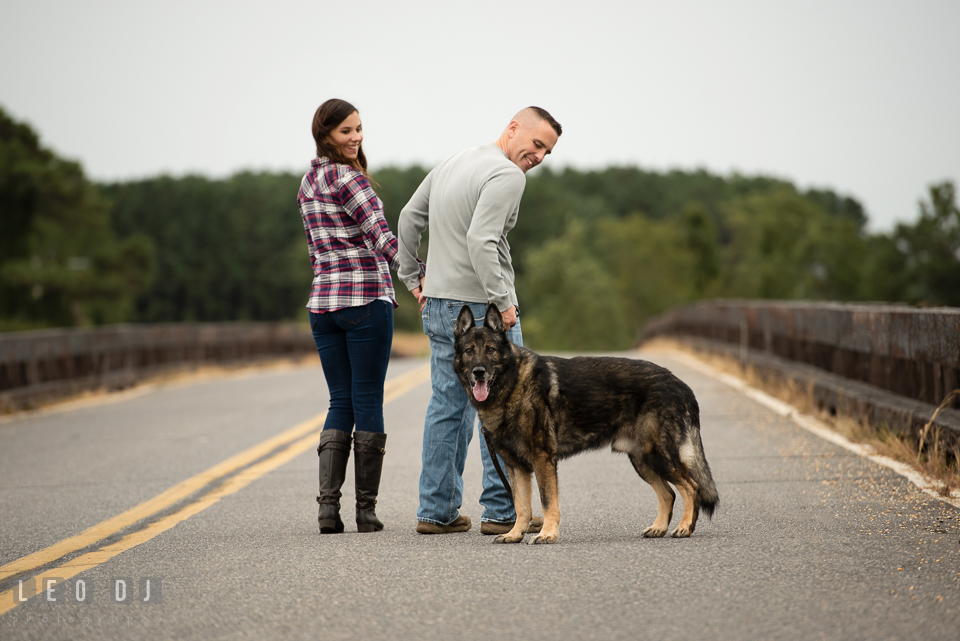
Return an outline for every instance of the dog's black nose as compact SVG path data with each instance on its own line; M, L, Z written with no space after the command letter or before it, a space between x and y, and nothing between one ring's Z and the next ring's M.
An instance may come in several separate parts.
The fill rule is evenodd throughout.
M485 376L485 368L481 367L478 367L473 369L473 374L475 378L481 378Z

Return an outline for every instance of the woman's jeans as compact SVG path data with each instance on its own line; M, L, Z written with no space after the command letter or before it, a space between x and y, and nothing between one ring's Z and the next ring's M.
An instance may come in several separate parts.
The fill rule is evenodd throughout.
M318 314L310 312L311 328L320 357L330 396L330 405L323 429L336 429L351 433L355 424L357 431L384 432L383 407L384 382L391 351L393 331L393 305L379 299L366 305Z
M477 414L454 371L454 327L462 306L470 305L478 325L482 325L486 305L452 300L428 298L422 316L424 331L430 339L432 396L428 406L424 429L421 472L419 490L420 503L417 515L418 520L446 526L458 518L463 496L463 473L469 444L472 438ZM483 468L481 503L485 508L481 521L513 522L516 518L512 497L505 489L492 463L485 440L479 438ZM519 322L506 333L512 343L523 346Z

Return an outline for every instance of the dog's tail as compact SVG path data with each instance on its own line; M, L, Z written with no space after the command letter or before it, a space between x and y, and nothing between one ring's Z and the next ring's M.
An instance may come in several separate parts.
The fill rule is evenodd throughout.
M681 451L681 457L688 468L693 479L698 487L698 496L702 511L712 518L718 508L719 497L711 471L704 454L698 420L693 420L687 426L687 440Z
M699 496L702 510L711 518L718 509L719 501L719 496L708 465L704 459L704 465L702 469L694 470L693 475L699 486Z

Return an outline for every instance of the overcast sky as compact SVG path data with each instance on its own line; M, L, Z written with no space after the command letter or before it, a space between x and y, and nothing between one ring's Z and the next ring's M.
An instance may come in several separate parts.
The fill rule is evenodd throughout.
M428 167L461 148L494 141L516 110L532 104L547 108L565 129L548 165L589 168L625 163L655 170L704 168L717 173L768 174L792 180L801 187L826 187L856 198L866 206L874 230L889 230L896 221L913 221L929 183L960 179L960 0L621 1L483 2L235 0L229 1L0 0L0 105L17 119L27 121L54 152L80 161L90 177L99 181L195 172L218 178L242 169L303 171L315 153L309 125L317 105L332 96L348 100L360 109L371 168L418 163Z

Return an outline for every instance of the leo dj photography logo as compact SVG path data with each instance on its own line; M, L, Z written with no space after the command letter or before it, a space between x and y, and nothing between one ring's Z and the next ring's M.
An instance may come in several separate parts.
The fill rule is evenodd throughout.
M144 605L158 604L162 602L162 579L155 577L135 579L126 577L109 579L108 581L80 578L68 580L52 577L21 580L12 593L16 604L21 604L35 597L42 603L51 605L64 604L90 604L95 602L122 605L128 605L135 602Z

